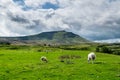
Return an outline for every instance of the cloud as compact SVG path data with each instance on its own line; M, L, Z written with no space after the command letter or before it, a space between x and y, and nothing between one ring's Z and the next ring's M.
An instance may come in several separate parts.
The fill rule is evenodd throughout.
M93 42L104 43L120 43L120 38L115 38L117 39L112 39L100 40L96 40Z
M1 26L0 33L1 36L12 36L27 35L36 34L41 32L57 30L62 30L71 31L84 37L91 40L96 40L109 39L120 38L120 31L119 33L120 27L120 10L119 12L120 6L120 1L118 0L91 0L93 1L87 0L12 0L1 0L0 7L0 16L1 20L0 25Z
M47 8L52 7L56 9L57 8L59 7L57 5L58 1L56 0L34 0L36 1L30 0L25 0L25 2L26 6L36 9L40 8L38 9L42 8L49 9Z
M11 21L24 24L25 23L29 23L29 20L24 18L25 17L23 17L19 15L14 15L9 13L8 16L9 17Z

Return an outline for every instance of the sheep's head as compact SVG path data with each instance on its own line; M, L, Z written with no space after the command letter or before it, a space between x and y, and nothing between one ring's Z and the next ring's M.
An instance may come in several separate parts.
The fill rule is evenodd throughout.
M47 58L44 56L42 56L41 59L41 61L46 62L48 62Z

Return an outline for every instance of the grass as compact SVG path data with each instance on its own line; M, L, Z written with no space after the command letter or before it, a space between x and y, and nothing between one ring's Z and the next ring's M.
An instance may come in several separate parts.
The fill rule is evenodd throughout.
M97 58L94 64L88 64L87 61L87 55L90 51L72 50L64 50L55 48L51 48L33 47L25 47L25 49L19 48L21 49L17 49L1 48L0 51L0 80L120 80L120 56L108 54L100 53L96 53L97 57ZM61 63L59 57L63 55L76 55L81 56L81 58L69 59L65 59L65 61ZM40 57L42 56L46 56L48 59L48 63L43 63L45 62L40 61ZM44 51L49 48L49 52ZM42 49L42 51L37 51L40 49Z

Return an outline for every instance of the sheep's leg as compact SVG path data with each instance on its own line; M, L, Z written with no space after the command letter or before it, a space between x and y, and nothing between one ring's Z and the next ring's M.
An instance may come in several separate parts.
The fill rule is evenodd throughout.
M92 59L92 64L94 64L94 61Z
M88 56L88 63L90 63L90 58Z
M46 59L46 64L48 62Z
M88 62L89 63L90 63L89 59Z

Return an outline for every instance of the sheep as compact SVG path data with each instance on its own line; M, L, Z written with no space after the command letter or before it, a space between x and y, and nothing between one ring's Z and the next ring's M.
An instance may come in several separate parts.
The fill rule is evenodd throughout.
M92 52L88 54L88 62L89 64L91 59L92 61L92 65L94 62L93 61L95 60L96 56L94 52Z
M42 61L47 63L48 61L46 57L44 56L43 56L39 59Z

